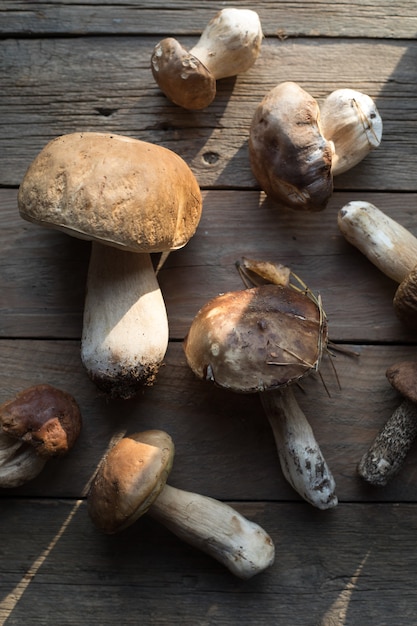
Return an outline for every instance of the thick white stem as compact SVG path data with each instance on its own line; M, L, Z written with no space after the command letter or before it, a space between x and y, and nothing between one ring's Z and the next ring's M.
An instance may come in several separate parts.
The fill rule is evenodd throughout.
M260 397L273 431L282 470L285 477L292 486L307 502L320 509L328 509L336 506L338 502L335 492L335 482L316 440L312 429L298 403L291 388L288 387L282 390L275 390L261 393Z
M41 472L47 461L47 459L38 455L35 450L31 446L2 433L0 433L0 488L12 488L17 487L33 479Z
M211 498L182 490L166 485L148 511L149 514L162 523L177 536L184 541L208 554L226 566L232 573L241 578L247 579L261 572L273 563L275 552L274 545L270 537L260 526L244 517L230 506Z
M379 146L382 138L382 121L375 104L371 98L367 95L352 89L340 89L331 93L320 106L320 121L322 132L326 139L334 144L334 154L332 160L332 172L334 176L342 173L350 169L360 162L369 152Z
M164 301L155 274L149 254L130 252L93 242L87 282L81 350L82 361L93 381L111 397L128 398L136 394L140 386L152 384L165 355L168 343L168 323Z
M352 201L340 209L338 217L339 228L347 241L356 247L378 268L386 275L400 284L417 265L417 238L401 225L370 203L361 201Z
M209 23L203 32L197 44L190 50L190 54L200 60L216 79L234 76L246 71L252 66L259 54L263 35L258 14L254 11L245 9L228 8L220 11Z

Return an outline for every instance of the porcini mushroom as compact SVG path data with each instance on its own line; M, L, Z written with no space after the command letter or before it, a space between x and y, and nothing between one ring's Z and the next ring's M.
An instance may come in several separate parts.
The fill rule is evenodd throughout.
M347 241L357 248L379 269L390 278L399 284L393 300L394 309L399 319L410 328L417 328L417 238L409 231L372 204L364 201L351 201L339 210L338 219L338 226Z
M128 137L113 134L85 132L60 136L46 145L29 167L20 186L18 200L20 215L25 219L42 225L59 229L77 237L93 240L88 274L81 347L82 361L91 379L111 398L128 398L134 396L140 386L152 384L166 352L168 341L168 324L165 306L149 253L174 250L184 246L196 230L201 215L202 203L200 188L191 170L181 157L168 149Z
M320 105L320 123L323 134L332 144L332 175L336 176L343 173L352 168L365 158L370 152L381 144L383 126L381 117L373 99L368 95L353 89L344 88L333 91Z
M47 384L40 384L28 388L18 393L12 398L0 405L0 487L8 488L20 486L37 476L50 458L64 455L72 448L80 433L82 424L81 414L78 405L73 397L66 392Z
M391 385L403 396L403 400L379 432L368 450L361 459L358 466L358 471L361 477L370 484L377 486L384 486L399 472L412 445L417 435L417 362L406 362L398 362L387 369L386 376Z
M313 97L296 83L288 81L278 85L268 92L256 109L251 122L249 137L249 153L251 169L261 188L273 200L297 210L320 211L326 207L333 190L333 177L351 168L364 158L381 140L382 122L376 107L370 96L354 90L344 89L334 91L325 100L321 107Z
M218 12L206 27L196 45L188 51L174 38L163 39L155 46L151 59L151 68L153 76L159 87L172 102L186 109L193 110L203 109L210 105L216 94L216 83L218 79L234 76L247 71L255 62L259 54L263 35L258 14L254 11L246 9L226 8Z
M95 526L104 533L111 534L119 532L132 524L146 512L163 524L181 539L212 556L228 568L232 573L241 578L249 578L269 567L274 561L274 545L270 537L260 526L244 517L231 507L212 498L185 491L165 484L173 463L174 447L172 439L165 431L149 430L124 437L112 448L104 459L93 481L87 498L89 514Z
M260 393L261 401L272 428L283 473L288 482L306 501L320 509L328 509L337 505L334 480L306 417L298 404L291 385L318 369L327 341L327 321L319 302L305 293L284 284L267 284L240 291L226 293L213 298L202 307L193 320L183 345L188 364L197 377L238 393Z

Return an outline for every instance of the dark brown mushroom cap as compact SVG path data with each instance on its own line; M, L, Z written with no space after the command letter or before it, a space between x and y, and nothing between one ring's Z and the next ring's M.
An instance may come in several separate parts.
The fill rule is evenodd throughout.
M397 289L393 301L394 309L398 318L406 325L411 328L417 329L417 267L412 270L400 284Z
M260 186L271 199L295 209L313 211L319 211L325 208L333 190L333 179L331 171L332 157L332 146L322 135L319 118L319 106L315 99L295 83L286 82L277 86L268 93L257 107L251 123L249 141L249 152L251 168Z
M242 393L258 392L286 386L300 379L318 367L324 347L327 343L327 326L325 317L316 302L306 295L289 287L278 285L264 285L259 287L220 295L203 306L194 319L183 345L188 364L199 378L213 381L220 386Z
M0 427L3 432L12 438L17 439L33 446L38 454L43 457L57 456L65 454L74 444L80 433L82 424L81 414L77 403L71 395L47 384L41 384L25 389L0 406Z
M88 511L91 518L96 527L107 534L113 534L129 526L148 510L165 485L168 476L172 466L174 455L174 445L170 436L163 431L155 430L150 430L130 435L122 439L110 450L100 467L93 482L88 495Z
M411 361L403 361L395 364L389 367L386 372L386 377L392 386L407 399L414 403L417 403L417 362Z
M213 100L216 94L216 80L213 74L199 59L189 52L174 38L165 38L155 46L151 59L151 68L154 79L160 88L169 99L176 104L188 110L200 110L206 108Z

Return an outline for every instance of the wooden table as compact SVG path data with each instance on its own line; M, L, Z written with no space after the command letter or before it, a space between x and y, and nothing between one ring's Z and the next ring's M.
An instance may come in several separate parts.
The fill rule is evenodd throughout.
M336 219L339 208L353 199L369 200L417 235L416 205L417 105L417 9L413 1L313 1L238 3L259 13L265 35L259 60L245 75L219 81L216 100L202 112L187 112L169 102L154 83L149 66L152 49L163 36L176 36L187 48L193 46L207 22L225 3L178 0L174 2L62 1L39 2L4 0L0 6L0 205L2 222L0 252L0 401L33 384L47 382L72 393L83 410L83 433L68 456L50 461L38 478L18 488L1 491L0 544L0 620L2 624L158 624L207 625L408 625L416 622L417 452L413 447L400 474L386 488L367 487L355 473L358 461L400 400L385 378L385 369L399 359L415 359L417 335L399 324L391 302L397 287L340 236ZM91 244L23 221L17 213L16 190L30 162L50 138L77 130L110 131L160 144L178 152L192 168L203 190L204 212L197 233L186 247L172 254L158 276L169 315L170 341L165 363L154 386L130 401L106 401L87 377L79 358L84 289ZM325 356L321 369L330 397L317 376L310 376L296 393L336 479L339 504L334 510L319 511L301 500L283 479L270 429L257 396L240 396L197 380L186 364L181 343L198 308L217 293L243 288L234 263L241 255L288 264L321 297L328 317L331 340L360 354ZM184 543L146 516L117 536L102 535L92 526L86 510L87 488L103 455L118 435L158 427L173 435L177 455L169 484L224 500L268 530L276 545L276 561L270 569L246 582L235 577L214 560ZM335 191L325 212L304 215L267 201L252 176L248 159L248 128L256 105L272 87L285 80L295 81L319 100L338 87L351 87L374 97L384 123L383 144L354 169L335 179ZM330 362L332 358L340 381L339 389Z

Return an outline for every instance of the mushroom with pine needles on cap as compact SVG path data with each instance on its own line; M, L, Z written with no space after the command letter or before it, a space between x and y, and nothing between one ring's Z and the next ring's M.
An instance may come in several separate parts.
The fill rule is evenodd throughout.
M258 14L254 11L247 9L225 8L218 12L206 27L196 45L188 51L175 39L170 37L162 40L155 46L151 59L152 74L159 87L172 102L188 110L201 110L210 105L216 94L216 81L223 78L235 76L248 70L255 63L260 51L263 34Z
M168 343L168 323L164 300L154 270L150 253L175 250L185 245L196 230L202 212L202 199L198 182L189 167L179 155L163 147L128 137L107 133L86 132L63 135L48 143L30 165L20 186L18 200L20 215L25 219L93 242L88 273L80 357L90 377L109 397L126 399L135 395L143 385L152 385L165 355Z
M312 372L317 371L327 343L327 320L320 301L308 290L300 289L289 283L290 271L282 266L272 279L277 282L219 295L205 304L194 318L183 343L187 363L198 378L238 393L259 393L261 401L272 428L283 473L288 482L307 502L320 509L328 509L337 505L334 479L307 419L297 402L292 386Z
M228 505L209 497L176 488L166 483L174 459L174 443L169 434L160 430L148 430L123 437L113 446L103 460L89 490L87 501L90 518L97 528L107 534L114 534L130 526L146 512L164 525L182 540L210 555L225 566L238 577L248 579L271 566L274 562L275 548L270 536L257 524L249 520Z

